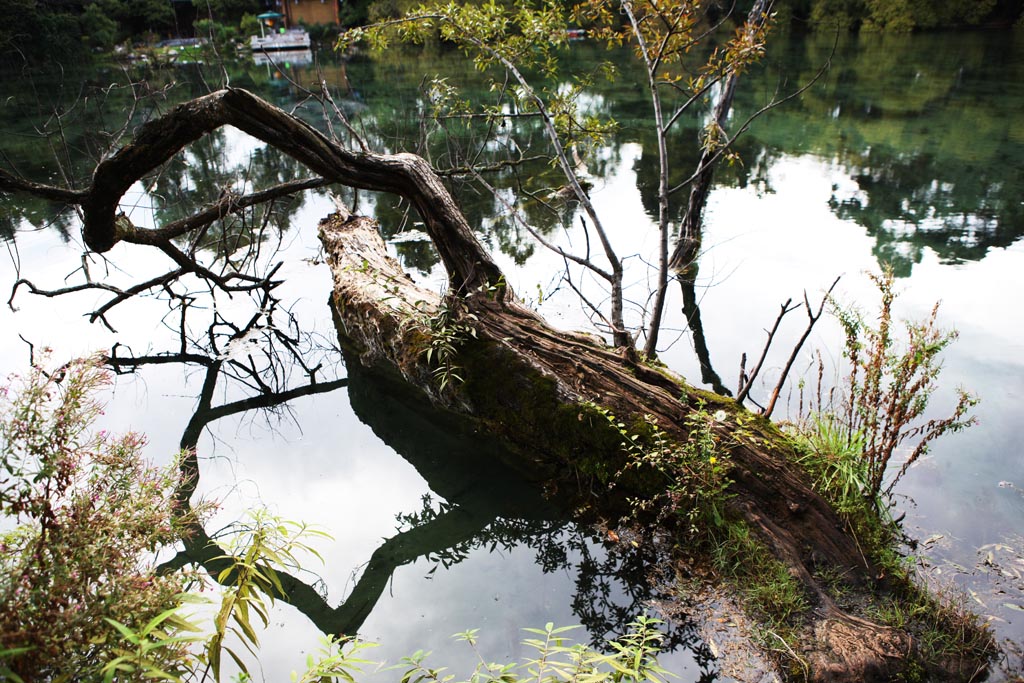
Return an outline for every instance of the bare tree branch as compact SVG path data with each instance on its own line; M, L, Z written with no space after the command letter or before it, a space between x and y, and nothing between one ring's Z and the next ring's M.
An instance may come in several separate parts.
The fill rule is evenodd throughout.
M798 353L811 332L814 326L820 318L831 293L841 278L837 277L823 297L816 313L813 313L805 290L804 293L804 304L809 320L808 324L799 340L793 349L767 404L762 412L765 417L770 417L773 411L778 398Z
M292 156L330 183L341 183L354 188L389 192L406 198L422 217L456 291L467 292L485 286L506 287L500 269L478 241L442 182L426 161L411 154L382 155L346 150L306 123L273 106L243 89L224 89L179 105L139 128L133 141L99 164L94 173L90 190L83 196L68 190L54 194L53 188L39 188L40 196L70 198L81 204L84 214L83 236L90 249L104 253L122 239L137 232L129 223L118 219L118 205L123 195L137 179L159 167L185 146L224 125L233 126ZM34 185L14 181L8 173L2 186L5 190L35 193ZM165 240L159 246L183 267L182 254ZM220 279L208 271L203 274L217 283Z
M88 195L87 191L62 188L36 183L16 176L0 168L0 191L15 193L24 193L50 200L72 204L80 204Z
M749 375L744 374L743 365L745 364L746 354L743 354L743 359L741 362L741 385L738 388L736 399L737 403L742 403L749 393L767 355L775 335L782 320L786 315L797 308L799 306L790 306L792 300L791 298L781 305L779 313L771 329L767 332L768 336L762 349L761 355ZM742 380L745 375L746 381Z
M120 237L123 241L135 244L157 245L208 225L228 215L239 212L251 206L268 202L303 191L329 185L328 181L322 178L308 178L283 183L266 189L242 196L227 193L215 204L189 217L169 223L158 229L141 229L126 223L119 225L122 229Z

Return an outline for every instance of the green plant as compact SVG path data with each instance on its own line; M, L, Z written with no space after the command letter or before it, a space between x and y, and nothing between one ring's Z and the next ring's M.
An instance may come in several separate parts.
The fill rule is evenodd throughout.
M230 635L238 638L252 654L259 643L253 624L253 614L267 625L269 607L283 593L277 570L300 570L299 552L318 556L305 540L327 534L261 511L251 512L247 524L233 526L221 542L228 554L214 559L225 567L216 577L225 588L210 633L204 634L182 613L185 604L199 597L182 591L199 579L190 573L156 576L152 553L181 539L184 530L203 513L177 514L178 463L162 470L148 465L140 456L145 438L131 433L117 437L92 429L103 408L96 396L111 380L96 358L73 361L49 373L38 365L24 378L14 378L0 389L0 511L11 527L0 534L0 672L9 680L95 681L182 680L205 666L220 681L221 655L226 651L245 675L246 664L225 642ZM325 671L359 663L339 648L314 663L314 670ZM189 647L204 642L202 655Z
M259 34L261 29L261 22L254 14L246 13L241 18L239 24L239 34L243 37L254 36Z
M957 659L967 656L980 662L995 655L998 649L988 626L980 624L976 615L966 606L964 596L957 591L948 589L929 590L909 582L909 577L905 577L906 584L900 594L880 598L867 607L867 615L880 623L897 628L909 630L916 636L916 668L923 669L925 664L949 658Z
M24 679L20 676L4 663L7 660L31 651L34 647L28 646L29 647L9 648L0 649L0 680L8 680L14 683L24 683Z
M550 622L543 629L527 628L523 630L531 636L523 642L536 653L521 663L489 663L477 650L477 630L473 629L453 636L472 647L477 656L477 663L473 672L464 680L468 683L640 683L644 681L663 683L671 674L656 663L662 637L658 630L659 620L640 615L630 624L628 632L620 638L608 641L608 653L603 653L581 644L572 643L566 635L578 626L556 627ZM424 663L429 653L419 651L403 659L401 683L445 682L455 680L455 674L446 674L444 668L431 668Z
M971 426L976 420L967 413L978 402L977 398L961 389L952 415L942 419L922 420L942 367L940 353L958 337L956 331L944 331L937 326L938 303L925 321L909 321L905 323L906 341L900 345L893 330L892 305L896 297L893 271L887 270L871 277L881 296L877 328L869 325L859 311L843 308L833 301L833 309L845 332L845 356L849 364L846 405L840 415L848 442L862 438L866 475L865 496L888 496L896 483L913 463L926 453L930 442L947 432L954 433ZM889 463L895 453L908 441L915 444L894 476L885 484Z
M182 604L178 604L156 616L136 631L115 619L107 618L103 619L120 633L123 644L112 651L119 656L105 663L101 670L104 683L111 683L117 677L118 681L137 678L152 680L180 682L182 676L163 668L162 652L178 650L180 646L198 642L204 639L196 633L200 629L180 615ZM192 631L195 635L176 635Z
M798 581L791 575L787 566L773 556L764 544L755 537L747 525L739 521L732 521L723 527L711 549L712 560L716 569L736 586L748 609L760 615L772 630L788 635L788 625L792 618L806 611L808 604L803 589Z
M179 540L187 519L176 520L173 494L178 478L176 467L156 468L142 460L143 436L131 433L116 437L93 427L103 408L96 396L111 380L95 358L72 361L48 373L44 368L47 356L24 377L13 377L0 391L0 508L6 530L0 533L0 670L11 680L97 680L104 663L121 656L121 648L105 618L136 629L180 606L182 591L191 579L187 576L156 576L152 562L153 552ZM187 643L179 640L151 653L151 663L171 675L188 669ZM182 626L166 617L163 624L171 636Z
M630 630L619 639L608 641L614 652L608 664L613 668L612 681L661 681L671 674L657 664L657 657L663 637L657 627L663 622L640 614L629 626Z
M204 37L211 41L218 48L222 48L227 47L239 37L239 29L234 26L227 25L211 19L198 19L194 25L196 34Z
M745 522L727 514L726 505L730 496L728 445L721 442L720 428L731 417L724 409L710 413L701 402L686 419L686 437L681 442L665 432L648 416L631 427L620 421L609 410L587 403L588 410L604 417L612 428L620 434L627 461L611 484L612 488L623 477L654 473L666 487L663 494L629 501L634 519L647 515L673 516L684 523L680 529L689 549L699 547L710 559L710 568L733 587L747 608L767 624L769 630L788 642L794 632L793 621L808 609L806 594L800 583L754 534ZM733 431L744 432L742 425Z
M665 481L666 489L664 496L632 501L635 512L649 511L656 508L663 514L671 513L685 520L687 533L694 538L700 538L725 524L725 503L728 498L727 490L731 482L728 477L730 466L727 449L722 448L716 426L728 418L724 410L711 414L701 404L685 418L686 436L681 442L664 432L650 416L645 416L642 422L631 430L608 411L597 406L591 406L606 418L611 426L620 432L627 461L616 477L628 476L632 472L655 472Z
M354 673L361 673L364 666L374 663L356 656L361 651L378 646L375 643L340 637L327 636L321 640L321 647L316 657L313 653L307 656L306 671L301 674L293 673L291 678L294 683L323 683L338 679L355 683Z
M827 413L816 413L797 428L791 430L800 454L796 460L813 475L815 490L829 501L838 512L847 514L862 506L864 497L868 490L868 463L864 456L865 444L863 433L859 431L851 432L850 428L834 415Z
M214 630L205 645L205 660L216 681L221 681L222 654L227 652L243 674L248 674L247 666L240 654L226 644L229 635L235 637L251 655L256 656L260 638L253 626L254 614L265 628L269 623L268 611L278 597L285 596L277 570L302 570L302 565L296 554L308 553L322 560L320 556L305 540L311 537L330 538L327 534L304 524L285 520L264 510L255 510L248 513L249 523L234 525L224 546L228 553L216 559L227 563L217 576L217 580L224 588L219 609L214 621Z
M461 300L454 295L447 295L436 311L428 320L425 331L429 340L424 353L428 364L433 366L432 373L438 389L442 393L457 383L460 384L464 381L460 374L461 368L456 361L460 348L467 340L477 338L475 323L478 319L476 315L467 311Z

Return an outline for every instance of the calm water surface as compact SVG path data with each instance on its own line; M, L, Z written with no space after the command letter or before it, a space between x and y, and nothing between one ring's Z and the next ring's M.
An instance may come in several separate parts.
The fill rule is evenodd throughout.
M899 315L920 319L941 299L941 322L960 331L960 341L948 351L934 416L949 410L957 384L981 395L978 427L940 441L897 487L898 505L929 577L959 587L1004 640L1024 641L1024 465L1018 432L1024 389L1024 323L1015 300L1024 287L1024 155L1024 44L1013 34L850 39L837 46L831 70L799 100L757 122L738 146L743 162L723 170L710 200L698 288L703 344L687 327L681 294L673 291L663 359L694 382L716 374L727 388L734 385L741 353L756 354L781 302L819 294L840 274L839 298L870 311L875 298L865 273L890 263L899 277ZM211 529L231 522L244 509L263 504L284 517L319 524L335 538L319 545L325 563L310 563L332 605L363 602L360 634L384 644L371 656L391 662L420 648L435 650L435 665L469 666L473 654L449 640L449 634L478 627L487 659L523 658L521 626L583 623L580 640L600 639L616 631L652 597L638 577L643 558L619 554L539 501L535 491L487 465L496 446L451 438L414 410L352 378L348 386L265 412L245 413L216 421L201 441L203 495L223 502ZM27 176L61 182L35 131L56 125L51 106L63 102L68 154L79 161L100 149L91 133L124 113L131 94L118 70L98 69L85 74L39 75L4 73L0 86L4 154ZM623 253L653 254L656 171L654 139L644 126L644 92L629 74L588 92L587 107L620 121L621 129L589 162L595 203ZM0 311L0 353L5 371L24 368L30 343L54 346L57 359L121 343L138 354L174 348L176 323L160 299L135 301L109 315L117 334L81 317L105 299L90 293L49 300L20 291L13 310ZM322 72L343 107L379 149L399 150L418 134L424 74L459 80L473 75L446 53L333 61L324 54ZM175 220L243 177L257 187L299 176L296 165L229 128L198 145L135 191L125 209L139 225ZM324 193L279 206L270 222L281 231L282 297L322 352L325 374L347 375L332 345L328 270L319 260L314 225L334 207ZM51 289L80 279L81 247L74 215L56 217L52 206L0 197L0 229L10 256L0 268L3 292L22 276ZM571 293L557 286L561 263L508 223L492 200L459 187L461 202L517 288L556 324L582 328L587 320ZM144 431L156 460L174 451L203 381L196 369L162 365L117 380L106 419L113 428ZM776 91L785 92L810 79L831 53L832 41L779 38L769 53L768 67L745 84L733 120L745 118ZM299 667L318 638L313 624L293 608L280 608L265 638L261 664L266 680L280 680ZM376 214L415 277L438 284L442 278L433 251L415 237L415 220L385 197L361 196L359 208ZM229 64L230 80L290 109L315 75L307 65ZM176 82L170 96L135 111L136 121L208 88L218 70L186 66L135 75L152 91ZM714 678L715 664L684 623L669 625L676 652L665 661L687 681ZM167 267L160 255L122 245L89 270L125 284ZM811 376L812 351L820 351L831 374L841 348L838 328L822 324L797 368ZM572 243L572 207L555 217L531 216L555 239ZM456 131L448 138L435 134L417 149L443 166ZM581 43L568 58L584 70L608 55ZM557 188L557 179L540 165L523 181L527 189ZM210 249L238 250L238 228L209 235ZM635 258L628 277L640 300L650 273ZM803 332L796 313L783 327L784 343ZM223 403L245 396L241 387L227 387L216 396ZM782 342L770 363L777 373L789 348ZM677 173L687 174L697 160L683 151ZM223 302L224 312L245 311L242 301ZM676 135L696 137L695 126ZM795 418L797 399L785 407Z

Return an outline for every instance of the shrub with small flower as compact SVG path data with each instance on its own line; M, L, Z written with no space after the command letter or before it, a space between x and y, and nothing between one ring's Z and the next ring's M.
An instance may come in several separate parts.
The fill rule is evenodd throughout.
M730 462L727 449L721 448L719 431L716 427L728 418L723 409L711 414L702 403L686 419L687 437L682 442L666 434L651 417L645 417L643 427L632 432L608 411L595 406L623 436L623 448L627 454L627 461L619 473L620 477L631 471L653 471L665 478L665 495L643 500L631 500L635 513L654 512L663 516L670 514L686 520L685 530L693 539L706 538L725 523L725 505L728 495Z
M675 527L687 542L676 547L701 548L711 559L711 568L734 586L748 608L775 633L788 632L791 618L806 611L807 605L803 590L786 565L774 558L746 523L735 515L729 516L726 509L730 496L731 449L735 444L723 441L724 435L738 433L735 424L728 430L729 412L721 409L711 413L702 401L685 419L685 439L677 439L663 431L650 416L631 430L608 411L595 406L590 407L603 415L622 436L628 460L618 473L619 478L652 471L665 482L665 492L629 500L634 521L654 515L661 521L676 522Z
M175 468L157 469L142 459L143 437L131 432L118 437L91 428L103 409L94 395L111 380L95 358L73 361L50 374L37 365L24 377L14 377L0 391L0 514L5 531L0 532L0 677L26 681L101 680L101 666L118 655L119 640L106 619L139 626L179 604L184 577L156 577L152 565L153 552L180 539L179 524L174 518L173 492L177 479ZM152 654L152 660L169 673L180 672L187 658L185 644L176 643ZM174 620L166 621L163 629L174 630Z

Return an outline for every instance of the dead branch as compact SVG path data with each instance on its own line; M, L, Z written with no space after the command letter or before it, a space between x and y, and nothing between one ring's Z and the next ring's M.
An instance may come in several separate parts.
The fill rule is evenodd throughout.
M768 336L765 343L760 356L757 362L749 375L745 375L743 366L745 363L746 355L744 354L741 363L741 384L738 388L736 399L737 403L741 403L746 399L767 355L775 335L782 320L787 314L800 306L790 306L792 300L791 298L781 305L781 309L771 329L767 332ZM745 376L746 378L745 383L742 378Z
M120 295L124 292L118 288L108 284L91 282L52 290L45 290L38 287L28 279L22 278L15 282L7 303L9 307L13 312L19 310L14 306L13 302L19 289L22 285L26 286L32 294L40 295L49 298L56 297L72 293L93 289L98 289L113 292Z
M120 226L122 232L121 239L126 242L145 245L158 245L208 225L229 215L240 212L251 206L268 202L306 190L323 187L329 184L324 178L308 178L284 183L256 192L241 196L227 193L215 204L187 218L172 222L158 229L141 229L123 221Z
M137 356L131 355L127 356L119 355L119 349L127 349L130 354L130 348L120 343L115 343L103 361L112 368L116 374L125 374L134 373L138 368L152 365L173 364L194 364L209 367L216 361L204 354L182 352L174 353L162 353Z
M83 236L87 246L94 251L104 253L120 241L131 241L139 232L126 221L118 219L118 206L122 196L136 180L151 172L189 144L223 126L231 125L299 160L327 183L338 183L359 189L389 192L407 199L422 217L456 291L467 292L483 286L506 287L500 269L480 244L443 183L425 160L410 154L383 155L347 150L302 121L243 89L225 89L176 106L164 115L140 126L133 141L97 165L88 192L82 193L29 183L6 173L0 178L0 189L27 193L79 204L83 210ZM188 258L164 239L157 245L184 268ZM226 281L191 262L187 267L221 285Z
M837 277L823 297L816 313L813 313L805 290L804 293L804 304L809 320L803 334L793 349L767 404L762 412L765 417L770 417L774 408L780 393L799 351L824 311L824 307L831 293L841 278Z
M0 192L23 193L54 201L72 204L79 204L88 196L86 191L62 188L36 183L16 176L0 168Z

